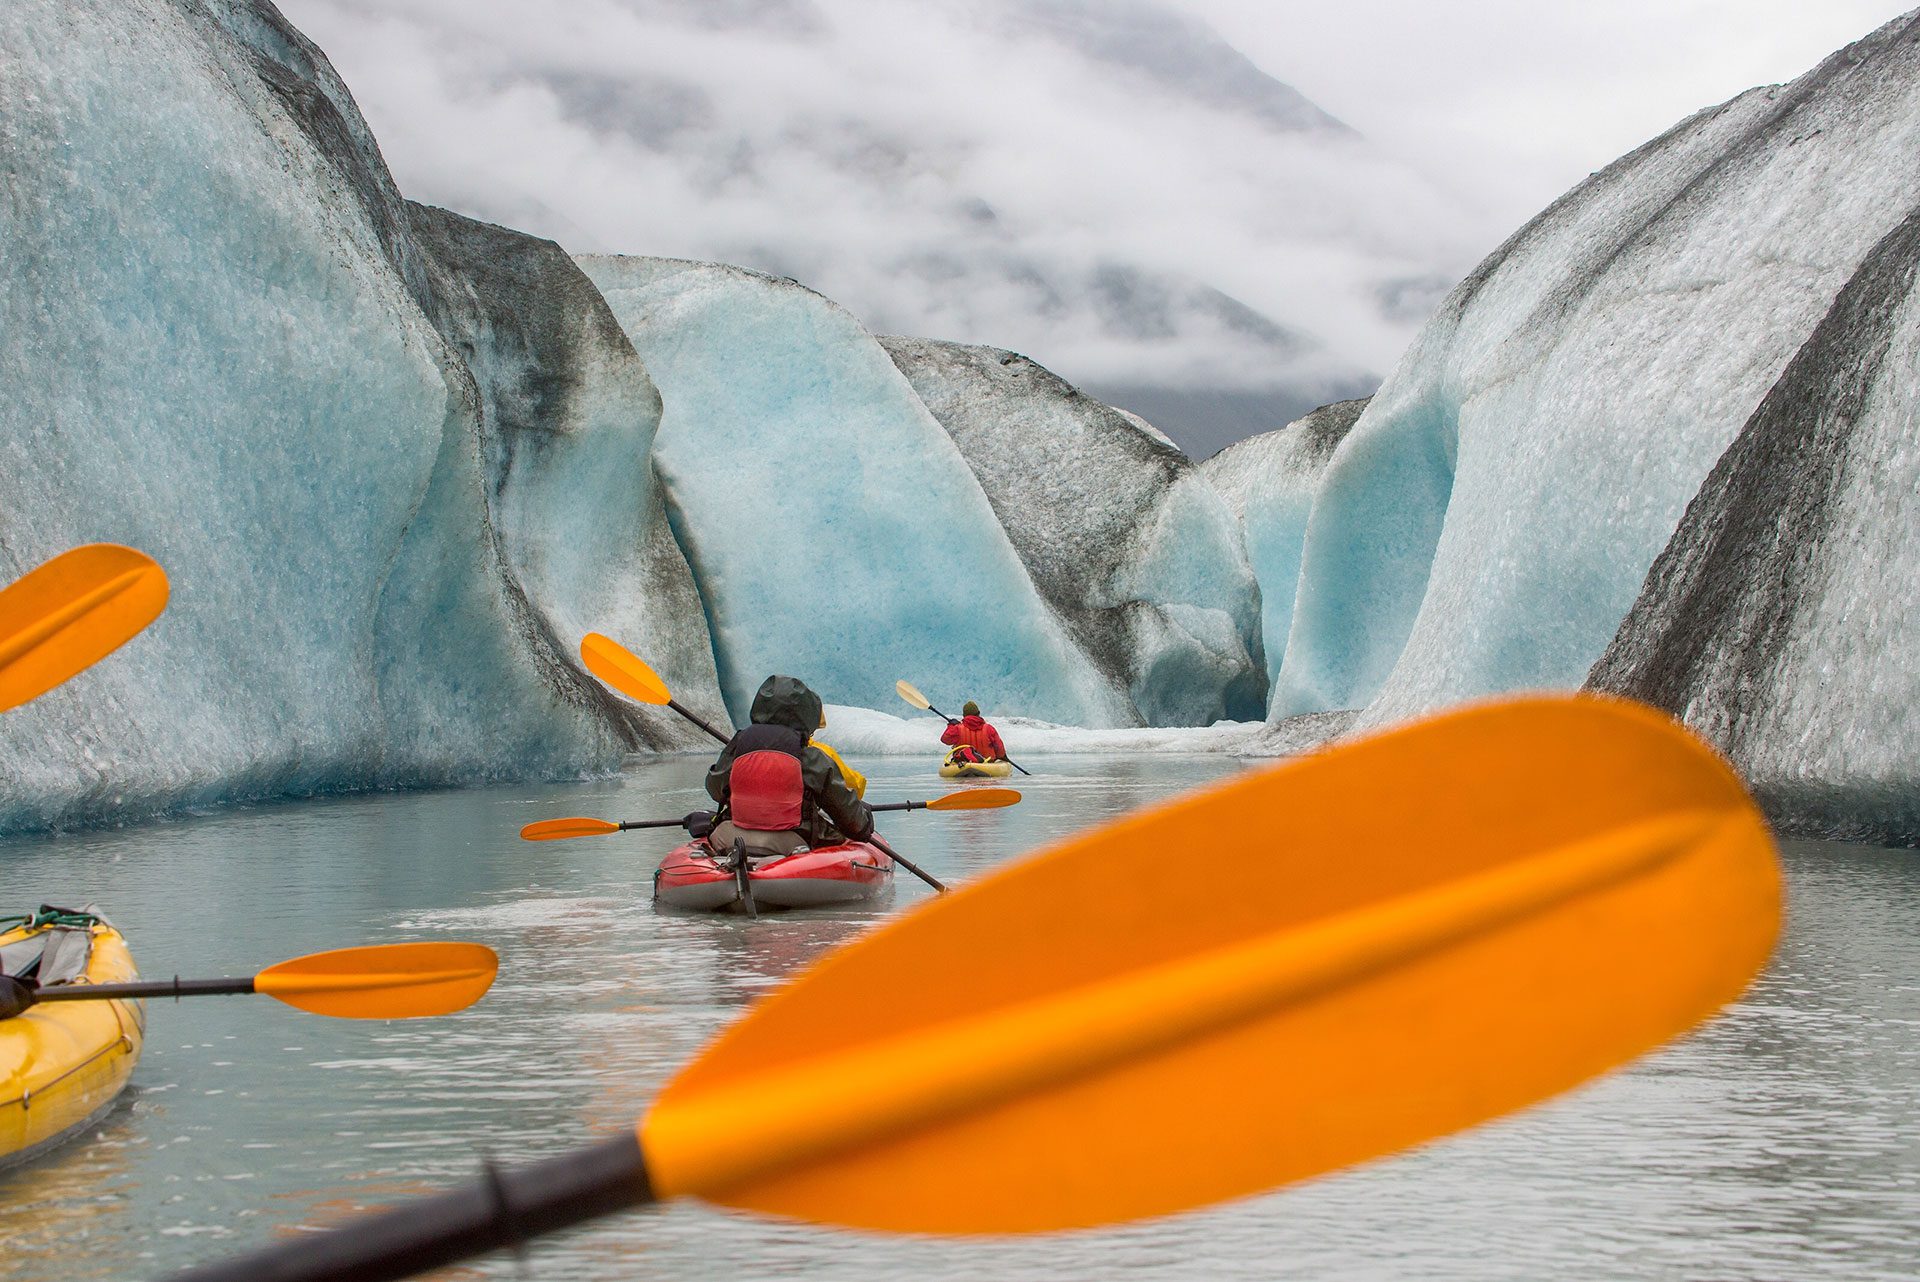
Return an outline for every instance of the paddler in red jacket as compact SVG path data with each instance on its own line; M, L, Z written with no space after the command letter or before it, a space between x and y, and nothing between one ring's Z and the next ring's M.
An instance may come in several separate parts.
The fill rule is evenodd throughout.
M1005 748L995 728L984 719L976 702L969 699L963 706L963 718L958 721L950 721L941 738L942 743L955 748L956 752L949 754L950 759L969 760L959 749L967 749L978 755L970 759L984 761L998 761L1006 759Z

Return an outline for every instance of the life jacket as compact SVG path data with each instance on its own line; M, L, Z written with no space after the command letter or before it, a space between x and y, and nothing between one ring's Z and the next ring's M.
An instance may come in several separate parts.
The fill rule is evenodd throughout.
M747 752L732 762L728 780L728 803L733 822L742 829L758 831L796 830L802 822L805 792L801 759L790 753L769 748Z
M995 759L1004 756L1004 749L996 730L978 714L969 714L960 721L949 726L942 734L943 744L970 746L988 759Z
M867 784L866 777L847 764L831 746L817 738L810 741L811 746L819 749L835 764L847 785L857 797L864 797Z

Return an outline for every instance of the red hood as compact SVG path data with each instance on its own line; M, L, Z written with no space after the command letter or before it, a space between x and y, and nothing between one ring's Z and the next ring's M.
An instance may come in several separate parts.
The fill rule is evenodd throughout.
M979 714L967 714L962 719L962 723L971 729L978 729L986 724L984 717Z

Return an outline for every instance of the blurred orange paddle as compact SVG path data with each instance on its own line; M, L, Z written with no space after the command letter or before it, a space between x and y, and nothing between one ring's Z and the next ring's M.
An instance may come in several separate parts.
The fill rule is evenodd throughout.
M0 712L18 706L55 687L111 653L156 619L167 603L170 586L160 565L136 549L110 544L92 544L64 552L0 590Z
M629 1206L681 1196L816 1222L919 1233L992 1234L1062 1229L1138 1219L1252 1194L1448 1134L1561 1092L1685 1032L1738 996L1768 957L1780 926L1779 877L1769 830L1734 774L1710 749L1661 714L1617 699L1533 697L1468 708L1275 766L1085 831L842 946L756 1005L670 1083L630 1134L182 1278L200 1282L363 1282L402 1277Z

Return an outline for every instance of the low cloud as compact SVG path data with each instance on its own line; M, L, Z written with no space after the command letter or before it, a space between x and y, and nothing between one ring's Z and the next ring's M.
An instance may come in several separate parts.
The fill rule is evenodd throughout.
M285 12L327 51L351 86L408 195L554 238L571 249L725 260L796 278L845 304L875 330L1016 348L1085 386L1145 386L1238 394L1275 392L1287 406L1347 394L1385 371L1436 298L1507 230L1261 70L1194 17L1146 0L992 0L943 6L844 0L577 0L563 7L490 0L283 0Z

